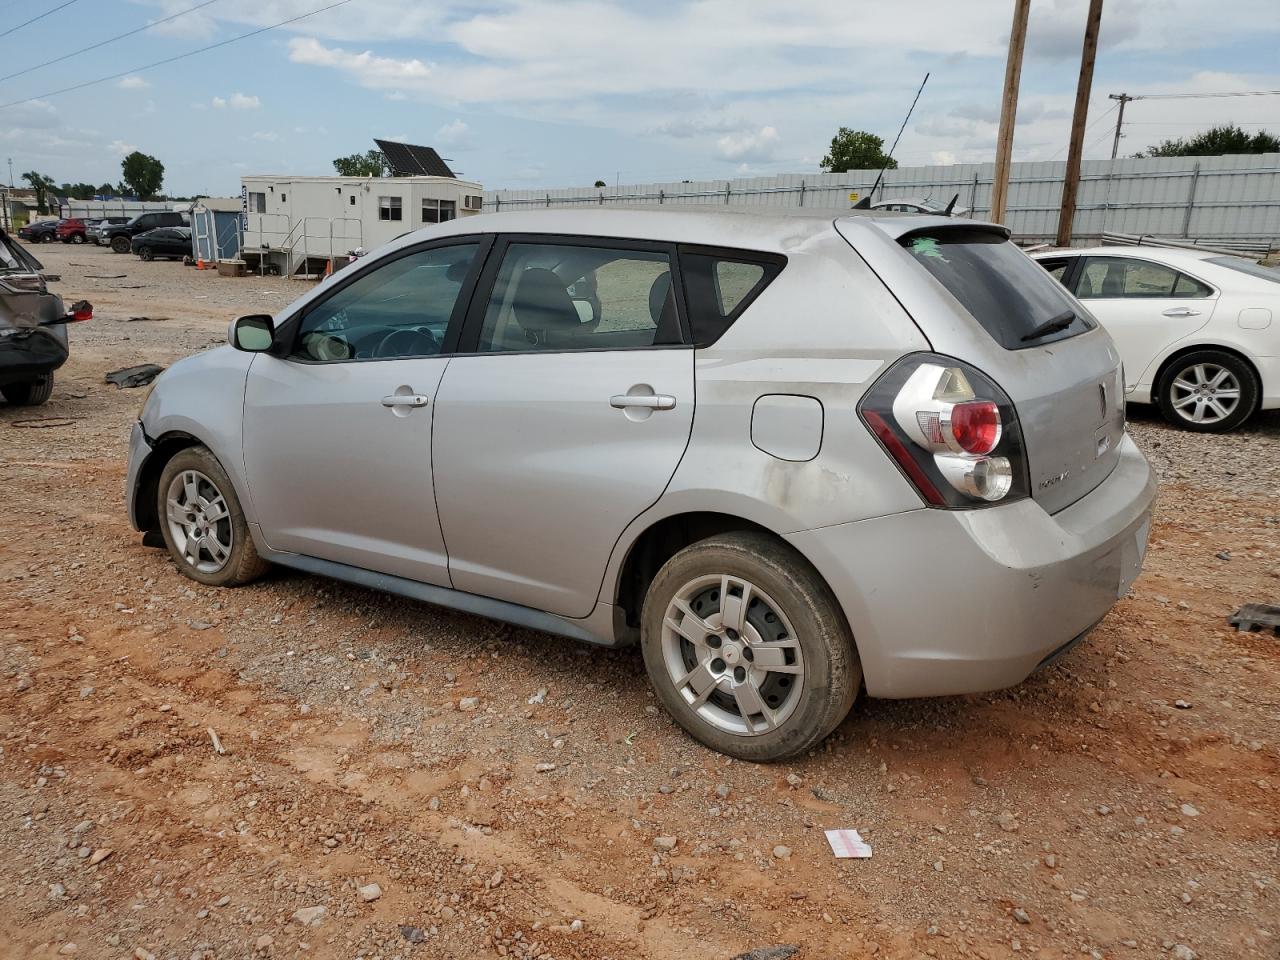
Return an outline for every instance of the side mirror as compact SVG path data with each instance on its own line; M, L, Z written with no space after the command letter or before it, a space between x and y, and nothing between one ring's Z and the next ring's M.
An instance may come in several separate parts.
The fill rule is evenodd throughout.
M274 340L273 318L269 315L261 314L243 316L232 322L229 334L229 342L236 349L248 352L264 352L272 347Z

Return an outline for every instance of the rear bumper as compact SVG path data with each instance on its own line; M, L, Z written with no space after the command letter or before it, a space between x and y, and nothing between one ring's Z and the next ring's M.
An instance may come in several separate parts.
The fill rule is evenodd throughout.
M27 382L50 373L62 366L68 358L68 349L65 326L59 326L12 330L0 330L0 385Z
M842 604L857 643L869 695L895 698L974 693L1016 685L1067 645L1079 640L1106 614L1139 573L1146 548L1156 487L1149 464L1127 435L1121 440L1119 461L1109 478L1078 502L1051 516L1032 500L973 511L923 510L792 534L786 537L818 567Z
M1261 390L1261 397L1260 408L1265 410L1280 409L1280 357L1253 357L1253 361L1257 368L1260 376Z

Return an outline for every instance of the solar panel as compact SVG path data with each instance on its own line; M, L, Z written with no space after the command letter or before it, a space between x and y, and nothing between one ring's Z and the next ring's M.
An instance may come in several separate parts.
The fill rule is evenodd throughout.
M375 143L386 157L395 176L416 176L421 175L454 178L455 174L433 148L390 141L375 138Z

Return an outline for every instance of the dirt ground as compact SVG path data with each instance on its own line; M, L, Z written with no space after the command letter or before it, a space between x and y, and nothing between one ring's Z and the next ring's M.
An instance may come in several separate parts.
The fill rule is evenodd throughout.
M1280 958L1280 638L1233 632L1226 617L1244 601L1280 602L1280 414L1267 414L1233 437L1189 436L1138 409L1130 428L1164 477L1146 572L1087 642L1016 690L932 701L862 702L822 749L790 765L760 766L727 760L691 742L654 706L637 652L599 649L282 570L235 592L206 588L179 576L163 552L142 546L121 505L126 438L144 393L103 384L104 372L140 362L164 363L221 341L233 315L277 309L305 288L281 278L235 280L95 249L41 246L34 252L65 279L55 289L96 304L96 318L73 329L73 355L45 408L0 410L0 957L145 958L705 958L723 960L760 947L795 945L799 960L860 957ZM856 827L875 849L871 860L834 860L822 830Z

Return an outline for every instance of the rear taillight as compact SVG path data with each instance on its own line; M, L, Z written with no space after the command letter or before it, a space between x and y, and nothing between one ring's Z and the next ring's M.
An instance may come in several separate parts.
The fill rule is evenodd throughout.
M1012 402L994 382L982 372L956 359L933 354L915 354L898 361L876 382L858 405L861 417L929 505L946 508L964 508L1017 500L1029 496L1028 470L1021 432Z

